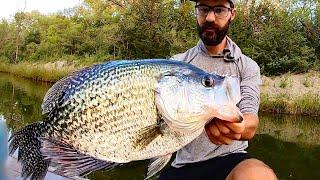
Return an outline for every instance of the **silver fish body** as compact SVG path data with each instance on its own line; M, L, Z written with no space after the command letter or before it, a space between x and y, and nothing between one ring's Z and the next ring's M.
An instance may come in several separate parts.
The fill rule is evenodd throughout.
M58 173L70 176L80 175L103 167L109 167L119 163L126 163L132 161L155 158L149 166L148 178L160 170L170 160L171 154L183 147L201 134L206 123L216 116L230 116L227 108L222 112L217 111L222 102L234 104L238 101L237 88L229 83L235 79L207 73L193 66L183 62L164 60L137 60L135 61L115 61L91 67L77 72L56 83L46 94L42 107L46 119L37 126L40 132L33 133L33 137L40 137L41 145L40 152L45 162L50 163L62 164L58 169ZM78 171L81 163L90 164ZM73 161L78 155L80 160ZM90 156L90 161L84 159ZM24 144L18 143L20 148ZM107 164L102 162L113 162ZM77 162L73 164L69 162Z

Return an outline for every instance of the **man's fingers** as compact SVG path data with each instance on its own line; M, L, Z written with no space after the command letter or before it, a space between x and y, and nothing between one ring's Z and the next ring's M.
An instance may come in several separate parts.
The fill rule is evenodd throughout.
M233 139L231 139L228 137L224 135L220 135L222 136L217 137L217 140L223 143L223 144L230 145L233 141Z
M216 123L212 122L213 123L208 124L205 128L206 133L211 142L217 145L227 144L228 145L232 143L233 140L234 139L227 136L223 133L219 131L219 128L218 128Z
M215 123L218 129L221 133L228 134L234 133L239 134L243 132L245 128L245 127L243 122L239 123L235 123L229 122L222 120L215 120Z
M240 122L242 123L236 123L224 122L225 126L227 127L235 133L238 134L244 133L243 132L245 129L244 121Z
M243 132L244 128L243 129L244 124L242 123L232 123L221 120L216 120L212 121L204 127L207 135L211 142L217 145L226 144L228 145L232 143L234 139L235 140L239 140L241 137L241 132Z
M215 122L216 121L212 121L208 124L207 124L205 128L209 130L212 135L216 137L220 136L220 132Z
M212 134L209 128L205 128L206 133L210 141L214 144L218 145L222 145L222 142L218 141L216 137L212 135Z
M221 133L222 132L224 134L229 134L230 133L230 129L226 126L225 126L223 122L219 120L218 120L215 122L217 126Z
M240 140L241 136L241 134L227 134L224 136L226 136L231 139L236 140Z

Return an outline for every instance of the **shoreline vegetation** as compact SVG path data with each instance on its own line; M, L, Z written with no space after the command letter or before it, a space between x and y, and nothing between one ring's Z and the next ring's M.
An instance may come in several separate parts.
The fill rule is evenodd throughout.
M85 66L76 65L70 62L66 61L56 61L58 62L36 63L23 62L15 64L3 63L0 62L0 72L7 73L20 77L26 78L27 79L31 79L36 81L49 82L53 83L64 77L69 74L77 70L77 69L85 67Z
M316 71L310 71L306 73L300 74L287 73L282 75L270 77L262 76L263 83L260 88L261 90L261 94L260 113L288 114L299 115L320 116L320 88L320 73ZM82 65L69 61L55 61L57 62L37 63L22 62L14 65L6 63L0 63L0 72L8 73L17 76L37 81L54 83L63 77L77 70L85 67L87 65Z
M316 71L309 71L309 72L300 74L288 73L279 76L271 77L262 76L263 83L261 87L261 97L260 110L262 113L265 112L277 114L286 114L301 115L316 116L320 116L320 73Z

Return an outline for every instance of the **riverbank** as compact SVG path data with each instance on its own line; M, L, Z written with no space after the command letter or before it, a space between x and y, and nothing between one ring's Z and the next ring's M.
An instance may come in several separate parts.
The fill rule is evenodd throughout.
M263 112L281 113L288 114L304 115L319 116L320 114L320 73L315 71L311 71L303 74L285 74L280 76L272 77L262 77L263 83L261 87L261 98L260 111Z
M305 115L320 116L320 73L315 71L311 71L304 74L285 74L281 76L269 77L262 76L263 83L261 87L261 97L260 112L290 114ZM15 65L0 63L0 72L6 72L18 76L38 81L55 82L68 74L84 67L86 65L80 65L71 61L56 61L58 62L38 63L26 63L28 62L20 63Z
M37 63L33 63L25 62L12 65L13 64L4 63L0 63L0 72L9 73L14 75L17 76L38 81L49 82L55 82L62 78L68 74L75 71L80 68L82 67L80 66L68 61L56 61L58 62Z

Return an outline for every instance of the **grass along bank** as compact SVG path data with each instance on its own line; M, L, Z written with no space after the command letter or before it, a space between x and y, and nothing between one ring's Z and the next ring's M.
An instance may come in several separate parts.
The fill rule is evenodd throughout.
M24 62L16 64L0 63L0 72L3 72L12 74L17 76L35 80L37 81L54 82L58 81L60 79L70 73L75 71L80 67L76 67L74 64L67 61L56 61L58 62L36 63Z
M262 77L263 83L261 87L261 96L260 111L262 112L283 113L288 114L307 115L320 116L320 72L312 71L304 74L286 74L281 76L273 77Z

